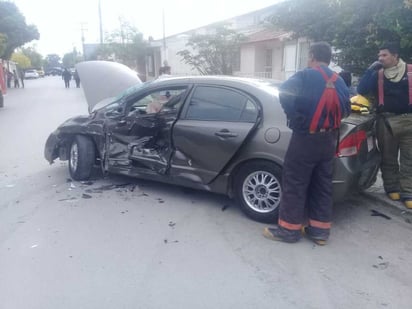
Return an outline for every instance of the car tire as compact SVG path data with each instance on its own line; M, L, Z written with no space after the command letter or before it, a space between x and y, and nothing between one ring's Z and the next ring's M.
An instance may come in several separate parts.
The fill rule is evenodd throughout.
M69 170L71 177L75 180L85 180L89 179L92 172L96 157L95 152L95 147L93 141L89 137L81 135L77 135L73 140L70 148L69 157Z
M277 223L279 212L279 207L281 196L281 168L274 163L266 161L255 161L247 163L241 167L236 176L234 183L234 187L235 197L242 211L250 218L259 222L272 223Z

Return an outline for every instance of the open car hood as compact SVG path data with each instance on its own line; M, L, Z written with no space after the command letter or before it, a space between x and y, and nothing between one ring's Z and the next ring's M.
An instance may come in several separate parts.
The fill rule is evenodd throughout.
M95 105L103 100L110 98L115 97L125 90L136 84L141 84L142 82L135 71L124 65L119 63L106 61L86 61L76 64L76 68L79 74L85 96L89 107L89 111L91 111Z

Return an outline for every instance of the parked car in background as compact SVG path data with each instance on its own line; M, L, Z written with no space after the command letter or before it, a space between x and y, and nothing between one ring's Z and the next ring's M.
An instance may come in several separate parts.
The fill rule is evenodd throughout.
M36 70L40 78L41 76L41 78L45 77L45 73L43 69L41 68L37 68Z
M50 68L45 71L45 75L47 76L51 75L54 76L58 75L59 77L62 73L62 69L57 67L53 68Z
M39 78L39 76L38 72L34 69L27 69L29 70L25 70L25 76L24 74L25 79L35 79Z
M178 185L224 194L236 198L241 209L251 218L259 221L274 222L278 215L278 208L282 195L282 165L292 132L286 125L286 120L278 98L278 81L218 76L171 77L138 84L115 96L110 89L115 79L118 83L121 77L105 68L106 75L111 79L101 79L100 61L96 61L94 67L89 65L86 71L82 63L77 66L88 102L92 105L90 115L74 117L66 121L49 136L45 146L45 157L51 164L55 159L68 160L69 173L74 180L85 180L89 178L94 166L99 166L103 171ZM376 178L380 157L375 142L373 116L353 115L343 121L340 130L340 140L335 161L334 182L334 200L339 201L354 191L371 186ZM93 107L95 103L91 98L97 95L108 98Z

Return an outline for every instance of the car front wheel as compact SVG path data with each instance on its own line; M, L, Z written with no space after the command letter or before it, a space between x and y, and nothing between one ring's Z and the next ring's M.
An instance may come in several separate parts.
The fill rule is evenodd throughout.
M71 177L75 180L87 180L91 175L95 160L95 149L93 141L89 137L78 135L73 139L70 149L69 164L69 170Z
M276 223L278 218L280 199L281 201L281 168L277 165L271 162L263 161L258 161L245 164L239 171L236 176L234 185L236 201L237 200L242 211L249 217L256 221L263 222Z

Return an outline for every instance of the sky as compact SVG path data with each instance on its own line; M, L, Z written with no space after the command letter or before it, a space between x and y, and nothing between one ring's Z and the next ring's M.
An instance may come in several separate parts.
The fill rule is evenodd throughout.
M165 35L168 36L179 33L266 7L279 2L279 0L150 0L146 1L130 0L100 0L102 17L103 32L109 32L120 28L120 18L136 26L146 39L151 36L155 39L161 39L163 35L163 11L165 23ZM86 43L98 43L100 39L98 6L99 0L19 0L12 0L26 18L26 23L36 25L40 33L40 40L32 42L25 46L35 46L36 50L44 56L54 53L62 57L66 53L70 52L75 48L81 52L81 45L82 31Z

